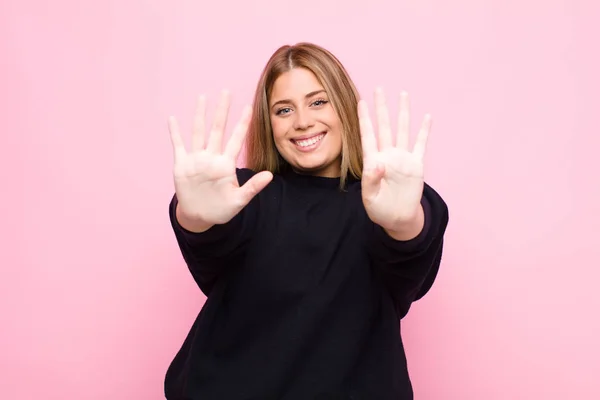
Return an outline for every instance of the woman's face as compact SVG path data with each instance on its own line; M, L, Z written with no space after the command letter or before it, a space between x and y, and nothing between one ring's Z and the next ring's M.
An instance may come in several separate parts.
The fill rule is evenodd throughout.
M274 84L269 101L271 123L276 147L281 155L297 172L326 177L340 177L342 142L342 127L340 119L334 109L324 88L313 73L303 68L295 68L278 77Z

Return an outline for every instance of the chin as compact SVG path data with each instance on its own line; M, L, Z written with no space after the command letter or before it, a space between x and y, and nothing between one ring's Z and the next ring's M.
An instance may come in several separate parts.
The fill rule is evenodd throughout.
M317 162L291 163L293 169L300 173L310 174L312 175L328 177L340 177L340 168L339 163L336 163L336 161L322 160L321 162Z

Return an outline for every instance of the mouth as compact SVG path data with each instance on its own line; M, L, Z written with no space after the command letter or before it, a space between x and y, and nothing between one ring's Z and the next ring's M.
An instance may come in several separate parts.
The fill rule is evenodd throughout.
M316 148L321 140L326 136L326 132L322 132L311 136L293 139L290 141L295 144L299 149L304 150L310 150Z

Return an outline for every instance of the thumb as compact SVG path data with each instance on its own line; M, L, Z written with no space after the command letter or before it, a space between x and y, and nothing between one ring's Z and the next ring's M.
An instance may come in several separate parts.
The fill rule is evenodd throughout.
M269 184L273 178L273 174L268 171L263 171L256 174L251 178L242 186L240 188L241 201L243 204L243 206L247 205L252 199L255 196Z
M366 197L371 197L377 195L380 187L381 181L385 174L385 166L380 163L375 163L375 164L365 168L363 172L361 183L363 194Z

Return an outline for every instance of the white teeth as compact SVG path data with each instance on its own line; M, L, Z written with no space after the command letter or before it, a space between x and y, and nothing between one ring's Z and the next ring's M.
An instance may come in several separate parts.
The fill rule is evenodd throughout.
M306 147L311 145L321 140L324 136L324 134L320 134L322 135L319 135L309 139L298 141L296 141L296 144L302 147Z

